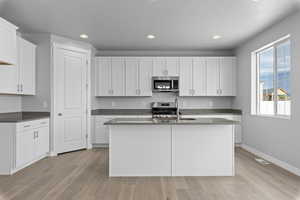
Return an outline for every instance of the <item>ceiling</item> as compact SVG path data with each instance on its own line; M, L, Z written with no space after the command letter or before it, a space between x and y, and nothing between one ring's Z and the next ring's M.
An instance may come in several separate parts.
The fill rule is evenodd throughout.
M28 32L48 32L80 40L79 35L83 33L88 34L89 38L86 40L94 45L97 49L114 50L197 50L220 49L232 49L249 38L277 21L293 11L299 4L299 0L258 0L255 2L252 0L37 0L0 0L0 16L10 21L19 26L21 31ZM153 34L157 37L152 40L145 38L149 34ZM223 37L217 40L211 39L215 35L219 35Z

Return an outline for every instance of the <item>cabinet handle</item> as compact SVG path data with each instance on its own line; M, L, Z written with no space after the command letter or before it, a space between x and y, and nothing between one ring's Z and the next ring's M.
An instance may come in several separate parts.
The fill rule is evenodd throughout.
M62 113L58 113L58 116L62 116Z
M114 90L112 88L111 92L112 96L114 94Z
M23 84L20 85L21 89L21 92L23 92Z
M39 138L39 132L37 130L36 134L37 136L35 137Z
M222 94L222 89L220 89L220 94Z
M24 128L32 127L31 126L31 125L25 125Z

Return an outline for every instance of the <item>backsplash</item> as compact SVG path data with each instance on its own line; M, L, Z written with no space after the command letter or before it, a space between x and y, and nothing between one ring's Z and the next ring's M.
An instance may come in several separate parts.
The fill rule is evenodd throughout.
M0 95L0 113L14 112L18 112L22 110L21 96L9 95Z
M92 105L92 109L114 109L112 108L124 109L128 108L129 109L143 109L151 107L151 102L156 102L161 101L165 102L169 102L175 101L176 95L171 93L153 93L153 97L106 97L92 98L93 100ZM232 103L233 97L179 97L179 102L180 108L232 108Z

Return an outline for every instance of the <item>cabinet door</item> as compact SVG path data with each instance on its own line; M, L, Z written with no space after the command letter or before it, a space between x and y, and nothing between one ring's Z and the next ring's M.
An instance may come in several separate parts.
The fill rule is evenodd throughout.
M17 94L18 90L18 70L17 66L5 65L1 65L0 68L0 93L5 94Z
M206 60L207 70L206 68L207 74L207 96L219 96L219 62L219 58L215 57L207 57Z
M34 131L36 134L35 146L36 148L35 152L36 154L36 158L40 158L39 157L44 155L48 153L49 151L49 127L40 127L39 129L35 129Z
M193 74L193 58L180 58L180 81L179 88L180 86L180 91L179 95L182 96L193 96Z
M152 96L152 77L153 63L153 59L151 58L142 58L140 59L139 72L139 90L140 96Z
M34 160L35 156L35 141L34 134L33 130L25 130L27 131L18 132L16 135L16 166L17 168L22 166Z
M124 58L118 57L113 57L112 60L112 72L111 70L112 76L112 96L125 96L125 62Z
M0 64L9 64L13 65L17 64L17 60L16 41L16 27L5 20L1 18L0 19Z
M193 82L193 95L196 96L206 96L206 85L207 81L206 72L206 62L204 58L194 58L193 61L193 74L192 78Z
M155 57L153 61L153 75L156 76L167 76L168 74L168 72L166 66L166 61L164 57Z
M36 60L36 46L33 44L19 37L18 38L18 57L19 81L20 89L19 93L21 94L28 95L35 95L35 80Z
M94 118L94 129L93 144L109 144L109 130L108 126L104 125L104 123L112 119L113 118L104 117L100 117L98 116Z
M111 96L111 58L107 57L99 57L95 59L96 75L96 95L99 96Z
M220 95L223 96L233 96L235 95L235 91L234 87L235 83L235 58L231 57L222 57L224 58L220 58Z
M139 62L138 58L126 58L125 62L126 68L126 78L125 76L126 84L126 96L138 96L139 94L138 78L139 74Z
M167 69L166 74L168 76L179 76L179 58L177 57L167 57L166 60L166 71Z

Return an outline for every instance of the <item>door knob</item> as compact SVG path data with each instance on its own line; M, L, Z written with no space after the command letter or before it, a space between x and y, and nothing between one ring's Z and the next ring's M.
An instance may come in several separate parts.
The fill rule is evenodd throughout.
M62 113L58 113L58 116L62 116Z

